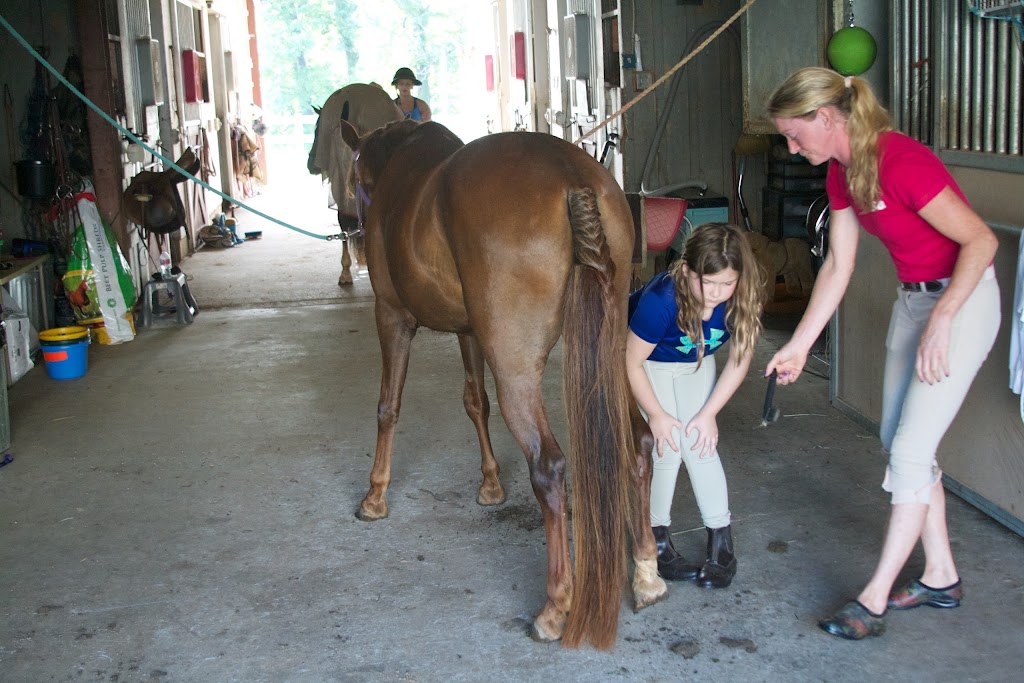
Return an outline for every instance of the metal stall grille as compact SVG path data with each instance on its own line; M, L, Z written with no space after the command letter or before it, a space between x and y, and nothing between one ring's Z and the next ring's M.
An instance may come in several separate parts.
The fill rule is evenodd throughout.
M893 93L891 109L895 125L902 131L926 144L932 144L932 118L931 95L932 66L930 57L931 27L927 0L896 0L893 11L898 13L893 22L892 50L893 56Z
M1001 162L1016 163L1024 158L1024 100L1021 37L1014 22L995 20L989 9L962 0L897 0L894 4L893 39L893 113L896 127L938 150L978 153L1001 157ZM1011 11L1013 3L998 3Z
M128 0L125 4L125 20L122 35L122 53L128 56L132 67L131 71L133 84L140 80L140 66L137 52L133 46L137 38L151 37L152 32L148 4L147 0ZM142 94L142 89L137 86L129 89L130 95L130 105L134 113L137 132L146 133L145 105Z

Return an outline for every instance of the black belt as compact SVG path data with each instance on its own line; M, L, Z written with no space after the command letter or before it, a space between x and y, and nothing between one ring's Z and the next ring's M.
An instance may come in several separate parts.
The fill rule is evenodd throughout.
M907 291L930 292L935 292L940 291L946 286L943 282L936 280L930 280L932 281L918 282L900 282L901 289Z

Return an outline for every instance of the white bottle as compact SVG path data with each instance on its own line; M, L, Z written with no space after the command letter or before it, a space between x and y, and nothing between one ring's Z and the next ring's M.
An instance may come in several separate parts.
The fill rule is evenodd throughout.
M170 254L166 251L162 251L159 257L159 265L161 278L165 279L169 279L173 277L171 271L171 259Z

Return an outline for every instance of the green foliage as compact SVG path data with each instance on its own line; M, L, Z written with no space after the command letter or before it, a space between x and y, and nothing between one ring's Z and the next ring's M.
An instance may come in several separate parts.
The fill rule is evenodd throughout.
M353 82L376 82L395 95L391 80L398 67L409 66L424 83L412 93L430 104L434 119L443 122L467 140L482 134L486 115L479 111L487 95L483 91L483 55L492 52L490 3L479 0L256 0L256 16L264 110L273 118L310 114L338 88Z
M342 39L336 29L334 0L264 0L256 6L261 76L264 94L264 109L277 113L311 114L311 103L321 104L335 88L332 84L338 71L336 55ZM345 4L350 4L348 0L339 0Z

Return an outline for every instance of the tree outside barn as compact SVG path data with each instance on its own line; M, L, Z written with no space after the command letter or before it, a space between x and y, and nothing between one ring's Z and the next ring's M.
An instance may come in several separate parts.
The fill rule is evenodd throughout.
M312 143L313 106L319 106L337 89L352 82L376 82L394 96L391 80L398 67L409 66L423 83L413 93L431 105L434 120L444 123L466 141L487 133L488 99L485 90L484 56L493 42L489 4L464 0L260 0L256 7L263 97L264 123L268 124L266 140L274 166L275 148L287 148L291 154L307 153Z

